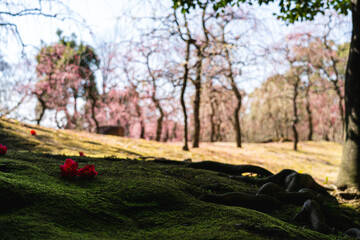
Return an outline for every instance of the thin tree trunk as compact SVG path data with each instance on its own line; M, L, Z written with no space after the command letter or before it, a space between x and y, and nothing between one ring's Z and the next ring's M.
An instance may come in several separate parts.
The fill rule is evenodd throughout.
M181 90L181 93L180 100L183 112L184 118L184 143L183 150L188 151L189 151L188 142L188 119L185 101L184 99L185 97L185 93L187 85L189 68L188 69L188 64L190 57L190 43L191 42L187 41L186 51L184 69L183 82Z
M240 92L236 84L233 74L232 69L232 65L230 57L230 54L227 48L225 50L227 60L229 67L228 77L230 81L232 89L237 100L236 106L233 113L234 120L233 124L236 137L236 143L237 147L242 147L241 130L239 115L241 109L242 101L242 97Z
M234 94L237 100L236 106L234 109L233 116L234 118L233 125L236 137L236 143L237 147L242 147L241 130L239 115L241 109L242 101L242 97L240 92L235 81L233 74L232 64L229 51L226 45L225 48L225 54L228 65L228 74L227 76L230 81L231 87ZM222 38L223 44L228 44L225 40L225 24L222 28Z
M95 130L96 133L99 133L99 123L96 117L96 112L95 110L97 102L96 86L94 84L96 83L91 83L90 87L89 85L88 94L89 95L91 102L91 117L95 124L96 129Z
M140 137L141 139L145 139L145 123L143 119L142 118L141 109L139 105L137 103L136 108L137 113L139 120L140 118L140 126L141 130L140 133Z
M271 108L270 101L266 101L266 102L268 109L268 113L269 117L274 123L274 127L275 131L276 139L279 139L279 121L276 120L273 115L271 111Z
M237 147L241 148L242 146L241 131L241 127L240 123L239 114L241 107L241 99L239 102L239 99L236 107L234 111L234 128L236 135L236 141Z
M344 120L345 122L344 115L343 103L343 99L340 88L338 85L338 81L332 81L334 86L334 89L338 97L339 101L338 105L339 111L339 112L341 119L342 127L344 124Z
M156 107L159 111L160 112L160 116L157 121L157 125L156 136L155 140L158 141L160 141L161 140L162 126L164 115L164 113L162 108L159 102L159 100L158 102L157 100Z
M322 129L322 140L327 141L329 141L329 135L328 137L329 133L329 130L331 125L331 121L329 121L330 125L328 128L326 123L323 124Z
M172 130L171 136L170 138L171 142L172 140L177 138L177 123L175 122L173 127Z
M141 139L145 139L145 125L143 120L141 120L140 123L141 128L140 137Z
M165 135L163 139L163 142L167 142L169 139L169 130L170 129L166 128Z
M330 140L328 134L329 134L327 129L326 131L324 131L322 135L322 139L325 141L329 141Z
M292 122L293 140L293 148L296 152L297 151L298 139L298 134L296 126L298 122L297 105L296 103L298 94L298 87L300 79L297 76L293 88L293 103L292 101L293 107L293 118Z
M72 123L76 126L74 127L77 128L77 114L78 116L77 111L77 91L73 89L74 93L73 97L74 99L74 111L73 115L71 119Z
M342 159L338 176L336 181L336 185L341 188L351 188L353 187L360 191L360 114L360 102L359 98L360 90L360 70L359 66L360 62L360 19L359 4L358 0L352 0L352 16L353 28L350 49L349 57L347 65L345 81L345 113L344 136Z
M99 131L99 123L96 117L95 109L96 107L97 102L96 97L92 97L92 104L91 109L92 113L90 114L92 114L92 118L95 123L95 128L96 126L95 132L98 133Z
M38 98L39 101L41 105L41 112L39 116L36 120L37 121L37 125L40 125L40 123L45 113L46 108L47 110L46 106L46 102L41 98Z
M151 98L156 107L160 114L159 118L157 120L157 127L155 139L157 141L161 141L162 127L162 126L164 115L163 109L159 101L156 96L157 90L156 82L156 78L152 72L150 68L149 61L149 56L150 56L152 52L151 52L147 55L146 56L146 64L148 72L151 78L152 84L153 89Z
M201 102L200 104L201 96L201 92L202 86L201 82L202 72L202 62L204 58L205 49L206 49L209 43L208 31L206 28L206 22L205 15L208 4L208 2L205 2L205 6L203 7L202 14L202 29L206 40L204 41L203 45L196 44L196 41L192 41L195 46L197 50L197 59L196 78L194 83L195 87L194 111L194 133L193 148L197 148L199 147L200 135L201 126L200 121L200 110Z
M201 128L200 121L200 109L201 89L201 84L202 66L202 62L203 58L201 49L198 46L197 51L197 57L198 59L196 69L195 89L194 108L194 131L193 148L197 148L199 147L200 133L200 126Z
M306 89L306 108L308 123L309 133L308 131L307 139L308 141L312 141L313 139L313 122L312 113L310 105L310 96L309 94L310 86L307 86Z
M210 119L211 129L210 138L210 142L215 142L215 119L214 121L215 115L215 108L214 103L215 105L214 101L217 101L213 99L212 92L209 94L211 94L210 101L211 110Z

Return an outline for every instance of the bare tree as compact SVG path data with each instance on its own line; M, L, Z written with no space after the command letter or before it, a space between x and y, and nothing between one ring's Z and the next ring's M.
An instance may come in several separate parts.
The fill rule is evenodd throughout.
M49 0L27 1L15 1L5 0L0 2L0 9L2 9L0 12L0 30L3 31L13 33L23 48L27 46L23 39L16 23L13 19L17 19L26 17L30 17L34 18L37 17L52 18L57 19L61 21L68 19L74 21L78 21L74 15L75 13L70 10L69 7L64 4L63 1L57 0Z

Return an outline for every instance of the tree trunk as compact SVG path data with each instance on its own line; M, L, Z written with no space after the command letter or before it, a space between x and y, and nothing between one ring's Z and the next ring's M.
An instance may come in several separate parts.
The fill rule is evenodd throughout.
M307 140L310 141L314 140L313 139L313 123L312 112L310 106L310 98L309 91L310 86L307 86L306 89L306 109L308 121L308 125L309 131L307 136Z
M241 134L241 129L239 115L242 103L242 97L240 92L235 81L233 74L232 64L229 51L227 47L225 45L225 51L226 59L228 63L228 76L227 76L230 81L231 87L234 94L237 100L237 103L233 113L234 120L233 124L236 137L236 143L237 147L241 148L242 143ZM226 44L225 37L225 29L223 26L222 31L222 39L224 44Z
M167 142L169 139L169 132L168 128L166 128L165 135L163 139L163 142Z
M322 139L325 141L330 141L328 134L328 131L326 131L328 130L324 131L322 135Z
M327 141L329 141L329 130L331 126L331 121L329 121L329 128L326 123L323 124L322 129L322 140Z
M298 133L296 127L296 126L298 122L297 106L296 102L298 94L298 85L300 80L297 76L296 83L295 81L293 88L294 86L293 101L293 118L292 122L293 140L293 148L296 152L297 149L298 139Z
M145 139L145 125L143 120L140 121L141 128L140 137L141 139Z
M88 90L89 92L88 94L91 101L91 117L95 124L96 129L95 130L96 133L100 132L99 131L99 123L96 117L95 109L96 107L97 101L96 86L94 84L96 83L94 83L90 85ZM75 116L75 113L74 114Z
M335 184L341 189L350 188L355 188L356 190L360 190L360 100L359 96L360 92L360 67L359 69L360 61L360 21L359 4L358 0L352 0L352 17L353 27L349 57L347 65L345 80L345 113L344 136L342 159L338 176Z
M185 60L184 69L183 82L181 90L181 95L180 100L184 116L184 134L183 139L184 137L184 143L183 150L188 151L189 151L188 144L188 120L186 107L184 97L185 99L185 93L187 85L188 75L189 70L188 66L188 62L190 58L190 43L191 42L187 41L186 53Z
M216 100L212 100L214 99L211 97L210 97L211 113L210 117L211 131L210 138L210 142L215 142L215 123L214 119L215 115L215 107L214 105ZM212 94L211 92L210 94Z
M217 123L216 128L216 141L222 141L223 139L222 140L221 129L221 123L219 123L221 122Z
M43 99L39 98L38 97L39 102L41 105L41 113L40 113L38 118L36 119L37 123L37 125L40 125L40 123L45 113L46 108L47 110L46 105L46 103Z
M277 139L281 138L279 136L279 121L276 120L278 119L275 119L271 111L271 108L270 101L266 101L266 103L268 108L268 112L269 118L274 122L274 126L276 138Z
M236 141L237 147L241 148L242 147L241 130L239 115L240 110L241 106L241 100L238 100L238 102L236 108L234 110L234 128L236 135Z
M344 117L343 102L342 104L343 100L343 99L340 88L338 85L338 81L333 81L334 89L339 99L338 107L339 109L339 114L341 118L340 117L341 121L343 127L344 124ZM343 128L342 129L343 131Z
M149 57L151 53L150 52L147 56L146 54L146 64L149 75L150 75L153 89L152 90L152 94L151 98L155 106L159 112L160 114L159 118L157 120L157 126L155 140L157 141L161 141L162 127L162 126L164 115L163 109L160 103L160 101L157 97L157 92L156 77L152 72L149 63Z
M200 133L200 108L201 88L202 64L203 55L202 57L202 51L198 46L197 51L197 57L198 59L197 63L197 67L195 83L195 89L194 110L194 131L193 148L197 148L199 147Z
M160 141L161 140L162 126L164 115L163 109L162 108L158 100L156 103L156 106L160 113L160 116L157 121L157 125L156 136L155 140L158 141Z
M177 137L177 123L175 122L174 126L173 126L171 135L170 140L176 139Z

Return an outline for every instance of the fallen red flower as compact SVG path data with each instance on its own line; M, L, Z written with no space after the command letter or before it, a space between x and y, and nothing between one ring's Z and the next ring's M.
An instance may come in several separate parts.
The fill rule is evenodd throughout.
M78 175L81 177L88 177L88 178L96 176L98 173L99 172L95 171L95 166L93 165L86 165L86 166L80 169L79 168Z
M30 131L31 135L36 135L36 131L34 130L32 130Z
M80 157L81 156L85 156L83 152L79 152Z
M61 171L61 175L64 176L73 177L77 175L78 173L77 167L78 169L78 163L76 162L71 159L66 159L65 164L60 166Z
M1 155L5 155L7 151L7 147L4 145L0 144L0 155L3 154Z

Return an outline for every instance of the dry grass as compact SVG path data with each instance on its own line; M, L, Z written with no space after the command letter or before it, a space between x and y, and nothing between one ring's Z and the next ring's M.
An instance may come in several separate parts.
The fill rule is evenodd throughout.
M273 172L277 172L283 169L288 168L301 172L311 174L320 183L328 182L330 184L335 181L339 165L340 166L342 146L337 143L320 141L300 142L298 146L299 150L297 151L292 150L292 142L278 143L245 143L242 148L237 148L234 143L201 143L200 148L192 149L188 152L182 150L182 143L162 143L138 139L133 139L67 130L57 130L6 121L1 120L1 124L6 125L5 131L22 136L24 138L37 144L32 151L41 152L47 152L55 154L78 155L78 151L83 151L86 155L94 157L118 157L122 158L126 157L135 158L141 156L153 156L179 160L190 158L194 161L210 160L233 164L252 164L261 166L268 169ZM31 136L29 132L34 128L37 132L37 136Z

